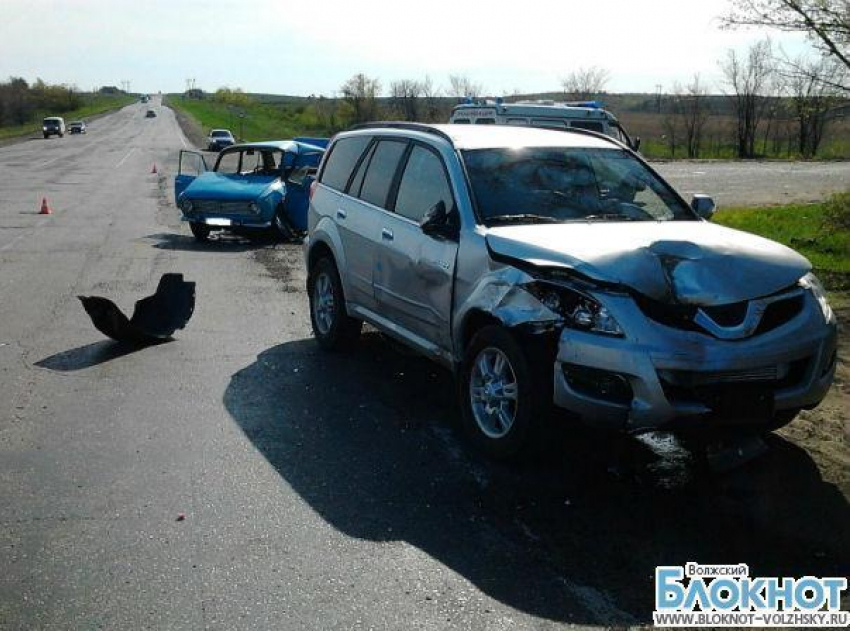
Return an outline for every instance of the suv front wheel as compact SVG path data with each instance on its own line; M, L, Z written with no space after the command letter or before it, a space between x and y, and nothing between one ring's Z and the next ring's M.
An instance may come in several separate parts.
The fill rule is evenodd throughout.
M465 431L472 441L489 456L503 460L514 459L527 453L533 444L542 424L541 416L547 408L545 375L529 362L529 358L517 341L507 330L498 326L488 326L481 329L471 341L461 368L459 384L459 395Z
M311 321L314 335L322 348L329 350L338 350L348 346L359 337L362 327L362 321L349 317L346 311L343 289L336 266L328 257L319 259L311 271L308 287Z

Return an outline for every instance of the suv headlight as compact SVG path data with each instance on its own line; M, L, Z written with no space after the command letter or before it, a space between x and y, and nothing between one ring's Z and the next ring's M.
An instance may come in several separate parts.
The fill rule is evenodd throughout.
M809 273L799 280L799 285L805 289L809 290L818 303L826 322L830 322L835 318L834 313L827 299L825 290L818 278L813 273Z
M609 310L596 299L585 293L565 286L541 282L533 282L524 287L548 308L562 317L565 325L574 329L613 336L622 337L624 333L616 320Z

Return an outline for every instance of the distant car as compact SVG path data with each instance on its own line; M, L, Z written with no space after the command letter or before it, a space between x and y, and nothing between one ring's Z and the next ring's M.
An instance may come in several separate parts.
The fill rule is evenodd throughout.
M146 113L146 117L149 118L153 118L157 116L156 112L153 110L152 109L148 109Z
M43 119L43 135L45 139L52 135L58 135L59 137L63 137L66 130L64 119L60 117L48 117Z
M149 96L145 95L141 97L141 103L148 103L150 99Z
M68 130L70 134L86 134L86 125L84 121L73 121L68 125Z
M249 143L230 146L222 150L212 171L208 171L203 155L198 152L180 151L178 173L175 179L175 199L195 238L204 242L212 231L222 230L249 235L271 230L279 237L288 240L295 239L306 232L310 189L319 163L325 150L316 145L290 140Z
M235 144L235 140L231 132L225 129L212 129L207 139L207 147L209 151L219 151L226 147L231 146Z

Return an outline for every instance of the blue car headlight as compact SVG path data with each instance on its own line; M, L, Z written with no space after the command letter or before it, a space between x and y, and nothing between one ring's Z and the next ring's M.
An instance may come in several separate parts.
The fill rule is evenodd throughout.
M809 273L799 280L799 285L811 292L813 296L819 305L825 320L829 324L835 317L834 313L827 299L825 289L817 277L813 273Z
M193 209L193 205L191 201L192 200L186 199L185 198L180 202L180 206L183 211L183 212L188 213L192 211Z

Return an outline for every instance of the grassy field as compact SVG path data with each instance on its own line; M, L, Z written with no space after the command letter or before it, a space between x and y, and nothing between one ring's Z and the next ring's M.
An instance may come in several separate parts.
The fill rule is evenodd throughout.
M829 291L842 293L850 291L850 228L846 225L847 207L850 202L850 194L844 194L844 224L831 220L829 203L801 204L759 208L730 208L719 211L714 219L717 223L763 236L784 244L798 251L810 260L816 273Z
M185 99L179 96L168 95L164 101L166 105L186 113L200 125L204 134L213 128L227 128L241 141L255 141L291 138L295 136L314 135L325 136L330 135L331 131L323 128L305 105L290 103L272 103L253 101L242 107L237 107L209 99L205 100ZM239 115L244 112L244 117Z
M18 126L0 127L0 139L9 138L37 133L41 133L41 120L47 116L58 115L63 117L67 123L73 120L86 119L90 117L123 107L136 101L136 97L129 95L119 95L113 96L96 94L98 95L83 95L84 105L77 109L59 114L48 112L38 112L31 122Z

